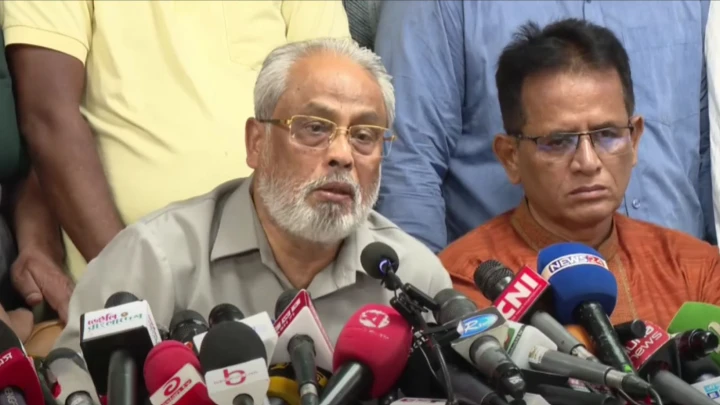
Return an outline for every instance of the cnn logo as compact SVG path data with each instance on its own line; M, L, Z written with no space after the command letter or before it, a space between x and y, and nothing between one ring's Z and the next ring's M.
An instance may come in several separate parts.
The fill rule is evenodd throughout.
M223 374L224 380L226 385L231 386L239 385L246 381L247 376L246 373L242 370L229 371L228 369L224 369Z

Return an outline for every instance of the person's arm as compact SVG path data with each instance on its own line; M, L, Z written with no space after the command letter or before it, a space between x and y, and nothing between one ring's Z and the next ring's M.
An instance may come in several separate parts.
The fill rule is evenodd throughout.
M283 17L286 23L286 37L289 42L294 42L323 37L350 37L348 22L346 13L340 0L309 0L305 1L285 0L282 4L281 9Z
M10 69L14 82L20 128L27 142L33 166L50 206L56 214L62 226L87 261L95 257L124 226L114 204L92 132L80 112L85 83L85 59L90 46L92 18L92 3L84 1L60 2L29 1L25 2L4 2L3 26Z
M86 271L76 287L71 299L69 309L69 322L56 342L55 347L65 347L80 351L80 316L84 313L102 309L107 299L116 292L126 291L148 301L157 325L168 325L175 310L175 282L172 269L160 244L158 236L144 224L140 222L127 227L114 238L102 253L89 263ZM72 373L57 376L60 385L64 386L63 381L71 381L79 376ZM83 387L94 395L93 386ZM65 398L61 396L61 403L65 403ZM63 390L64 395L71 393Z
M436 253L447 245L446 210L442 189L453 147L462 131L462 107L464 96L464 51L462 2L448 1L387 1L382 4L375 47L392 77L397 97L395 129L398 139L393 144L389 155L384 159L380 195L377 210L403 229L423 242Z

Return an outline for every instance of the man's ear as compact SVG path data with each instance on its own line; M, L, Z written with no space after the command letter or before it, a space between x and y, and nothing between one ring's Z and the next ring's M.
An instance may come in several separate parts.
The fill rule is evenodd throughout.
M497 134L493 142L493 151L505 170L509 180L513 184L517 184L521 181L518 161L518 153L519 143L517 138L504 134Z
M633 153L633 167L637 164L638 158L639 143L644 131L644 118L641 116L633 116L630 121L633 127L633 131L631 136Z
M265 124L259 122L251 117L246 121L245 132L246 162L248 166L253 169L257 169L260 159L261 153L266 136L265 135Z

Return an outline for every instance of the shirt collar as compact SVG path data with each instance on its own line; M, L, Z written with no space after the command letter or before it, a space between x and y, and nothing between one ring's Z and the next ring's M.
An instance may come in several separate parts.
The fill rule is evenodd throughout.
M230 195L223 199L218 200L216 210L221 210L220 216L218 220L216 237L211 249L210 260L212 261L253 251L259 251L263 257L266 255L273 256L262 226L259 220L251 194L252 175L243 181ZM362 267L360 260L360 253L365 246L374 241L373 234L366 219L343 243L334 264L334 269L348 275L352 274L352 280L347 281L355 282L354 273L358 272L367 274ZM393 245L397 252L398 247Z
M550 245L569 241L548 231L539 224L532 215L528 206L527 200L523 198L523 202L516 208L511 217L511 224L516 232L533 250L538 251ZM611 235L596 249L606 261L610 261L615 255L618 249L618 242L616 225L617 221L613 220Z

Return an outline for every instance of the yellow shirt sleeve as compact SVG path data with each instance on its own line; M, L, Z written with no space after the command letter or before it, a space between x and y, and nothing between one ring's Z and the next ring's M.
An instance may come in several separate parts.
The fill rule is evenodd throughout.
M288 42L294 42L323 37L345 37L350 38L348 19L341 0L309 0L305 1L289 0L283 1L281 11L286 23L286 35Z
M32 45L51 49L71 55L84 63L91 43L93 6L91 0L7 0L0 2L2 6L0 25L2 26L5 38L5 45L20 44Z

